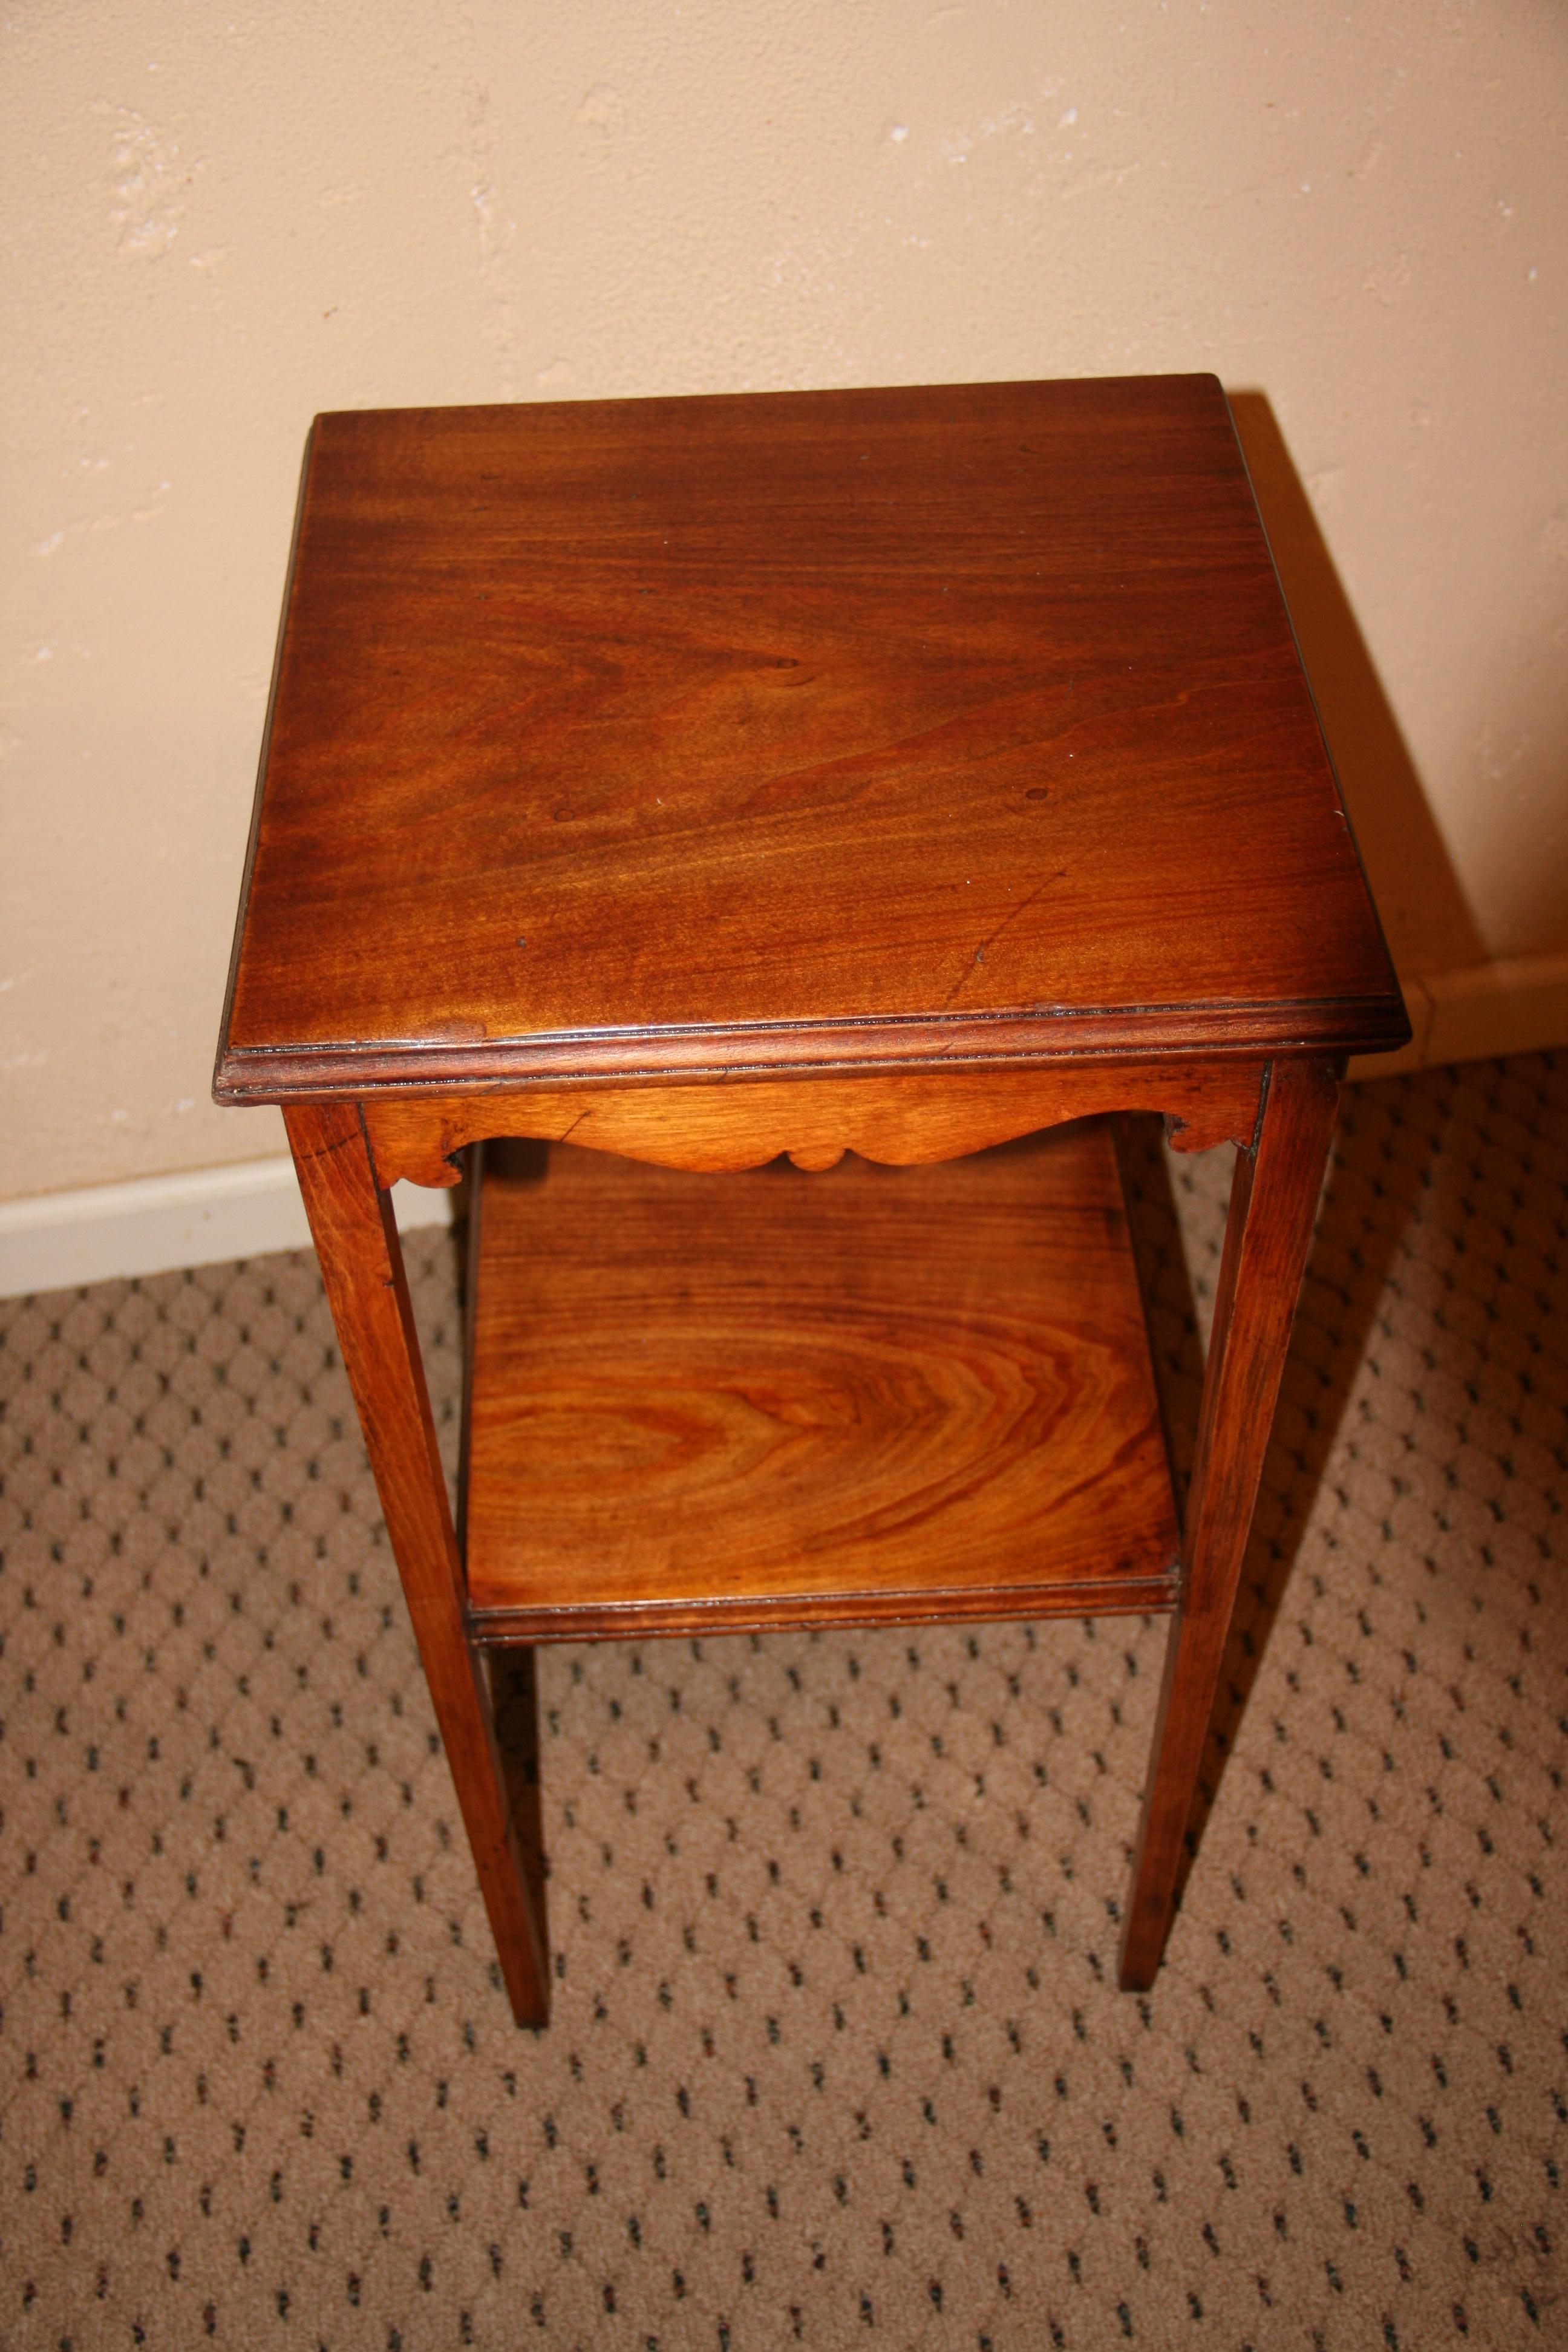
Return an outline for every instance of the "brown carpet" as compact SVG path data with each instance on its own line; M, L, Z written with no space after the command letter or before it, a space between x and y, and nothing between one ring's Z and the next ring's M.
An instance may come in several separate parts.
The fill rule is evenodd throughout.
M0 1311L5 1459L0 1767L0 2345L686 2347L1405 2347L1562 2344L1567 1923L1562 1860L1568 1621L1563 1603L1568 1057L1389 1080L1352 1094L1316 1245L1232 1658L1225 1762L1165 1971L1148 2000L1111 1990L1112 1956L1164 1628L1132 1622L561 1649L540 1655L537 1702L557 2007L543 2037L510 2025L312 1260L288 1256L16 1303ZM1184 1415L1193 1393L1183 1255L1160 1209L1162 1157L1141 1137L1146 1239L1161 1262L1158 1336ZM458 1310L453 1247L426 1234L410 1250L447 1435L454 1434ZM1223 1156L1170 1162L1201 1305L1217 1260Z

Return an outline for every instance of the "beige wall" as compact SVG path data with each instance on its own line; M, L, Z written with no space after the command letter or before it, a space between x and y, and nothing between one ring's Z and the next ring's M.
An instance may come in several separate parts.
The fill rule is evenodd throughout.
M205 1098L303 433L322 406L1204 368L1256 394L1242 411L1396 951L1409 971L1568 945L1568 488L1563 484L1568 16L1547 0L1331 8L1289 0L900 5L898 0L489 0L225 8L146 0L27 6L0 34L6 239L3 907L0 1036L7 1103L0 1195L258 1156L281 1144L275 1113L218 1113Z

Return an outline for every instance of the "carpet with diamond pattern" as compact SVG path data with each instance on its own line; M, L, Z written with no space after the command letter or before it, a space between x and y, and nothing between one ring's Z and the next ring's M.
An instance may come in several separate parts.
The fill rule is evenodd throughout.
M0 1315L0 2338L5 2347L541 2346L632 2352L867 2347L1500 2347L1564 2341L1568 1675L1563 1512L1568 1434L1568 1056L1388 1079L1351 1092L1321 1214L1209 1758L1196 1857L1163 1975L1145 2000L1113 1990L1114 1948L1165 1628L1138 1620L604 1645L544 1651L509 1698L518 1757L534 1738L556 1983L547 2033L511 2026L312 1257L283 1256L8 1303ZM1189 1447L1195 1371L1223 1225L1227 1154L1168 1159L1142 1125L1130 1147L1177 1454ZM444 1442L455 1441L461 1309L454 1244L426 1232L409 1252Z

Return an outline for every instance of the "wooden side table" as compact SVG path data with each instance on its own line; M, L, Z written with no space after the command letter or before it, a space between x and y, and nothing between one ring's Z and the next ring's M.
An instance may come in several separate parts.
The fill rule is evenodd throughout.
M311 432L216 1078L220 1101L282 1103L322 1270L516 2017L543 2022L549 1980L500 1769L482 1653L499 1643L800 1624L1166 1609L1174 1615L1123 1945L1122 1983L1146 1986L1157 1965L1348 1051L1396 1046L1408 1033L1218 383L1175 378L329 415ZM1186 1523L1179 1531L1106 1114L1161 1110L1178 1146L1239 1145ZM462 1150L498 1137L479 1188L460 1534L441 1474L387 1187L456 1181Z

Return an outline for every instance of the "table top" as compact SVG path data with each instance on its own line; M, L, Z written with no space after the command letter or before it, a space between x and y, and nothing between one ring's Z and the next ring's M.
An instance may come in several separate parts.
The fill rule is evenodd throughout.
M1377 1050L1406 1036L1404 1009L1338 793L1221 388L1212 376L1192 376L332 414L316 419L309 449L215 1092L231 1101L595 1076L912 1066L1089 1054Z

